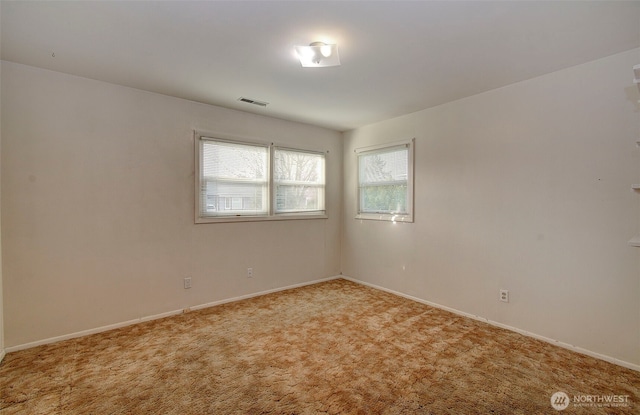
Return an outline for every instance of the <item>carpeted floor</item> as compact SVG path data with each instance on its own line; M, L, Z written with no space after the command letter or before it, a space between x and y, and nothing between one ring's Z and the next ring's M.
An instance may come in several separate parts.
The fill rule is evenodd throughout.
M640 373L585 356L510 332L345 280L336 280L93 335L8 354L0 367L0 414L425 414L555 414L550 397L559 390L586 402L572 403L562 414L640 414ZM626 402L590 404L586 399L613 395Z

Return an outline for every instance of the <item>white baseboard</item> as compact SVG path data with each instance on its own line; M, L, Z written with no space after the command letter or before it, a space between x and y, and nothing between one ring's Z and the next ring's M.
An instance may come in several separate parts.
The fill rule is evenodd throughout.
M191 311L203 309L219 305L243 300L268 294L287 290L341 278L341 276L333 276L325 278L278 288L262 291L241 296L216 301L189 307L184 309L174 310L158 314L146 316L139 318L108 325L40 340L9 347L2 351L0 355L0 363L3 356L7 353L23 350L43 345L99 333L124 327L144 322L163 318L184 313Z
M232 298L228 299L221 300L199 305L192 307L185 311L202 309L224 304L243 300L277 292L284 291L305 286L312 285L328 281L342 278L342 276L338 275L308 282L300 283L280 288L277 288L260 292Z
M462 316L466 317L508 330L539 340L570 350L582 354L612 363L636 371L640 371L640 365L638 365L595 352L573 345L543 336L514 327L490 320L486 318L468 313L416 297L386 288L350 277L342 275L341 277L352 282L390 293L405 298L440 309Z
M2 362L6 354L6 351L4 349L0 349L0 363Z

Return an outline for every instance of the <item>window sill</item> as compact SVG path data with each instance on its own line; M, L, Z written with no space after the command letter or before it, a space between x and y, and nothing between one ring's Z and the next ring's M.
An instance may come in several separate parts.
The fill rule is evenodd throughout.
M408 223L413 223L413 217L410 215L397 215L389 214L367 213L361 213L356 215L355 219L363 220L367 220L386 221L395 223L399 222Z
M272 221L295 220L324 219L328 219L327 214L277 214L279 215L267 216L232 216L210 217L198 217L195 221L196 224L216 223L249 222Z

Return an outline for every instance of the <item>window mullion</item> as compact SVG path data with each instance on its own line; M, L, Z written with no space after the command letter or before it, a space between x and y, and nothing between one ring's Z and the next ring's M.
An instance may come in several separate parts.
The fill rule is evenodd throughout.
M273 215L275 211L275 200L276 194L274 180L275 175L272 171L275 165L274 162L274 146L272 142L268 148L269 156L268 158L269 162L268 170L267 171L269 183L267 190L269 203L268 210L268 215Z

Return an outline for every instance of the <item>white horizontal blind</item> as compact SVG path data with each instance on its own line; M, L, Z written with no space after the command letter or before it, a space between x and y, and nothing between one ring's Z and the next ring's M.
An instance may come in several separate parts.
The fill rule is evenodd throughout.
M359 153L358 158L359 213L395 214L404 215L409 214L409 148L407 144Z
M325 213L325 155L321 153L315 153L275 147L273 159L274 193L274 210L276 214L283 213Z
M200 217L235 216L252 216L268 214L268 146L256 145L201 138L200 143Z

